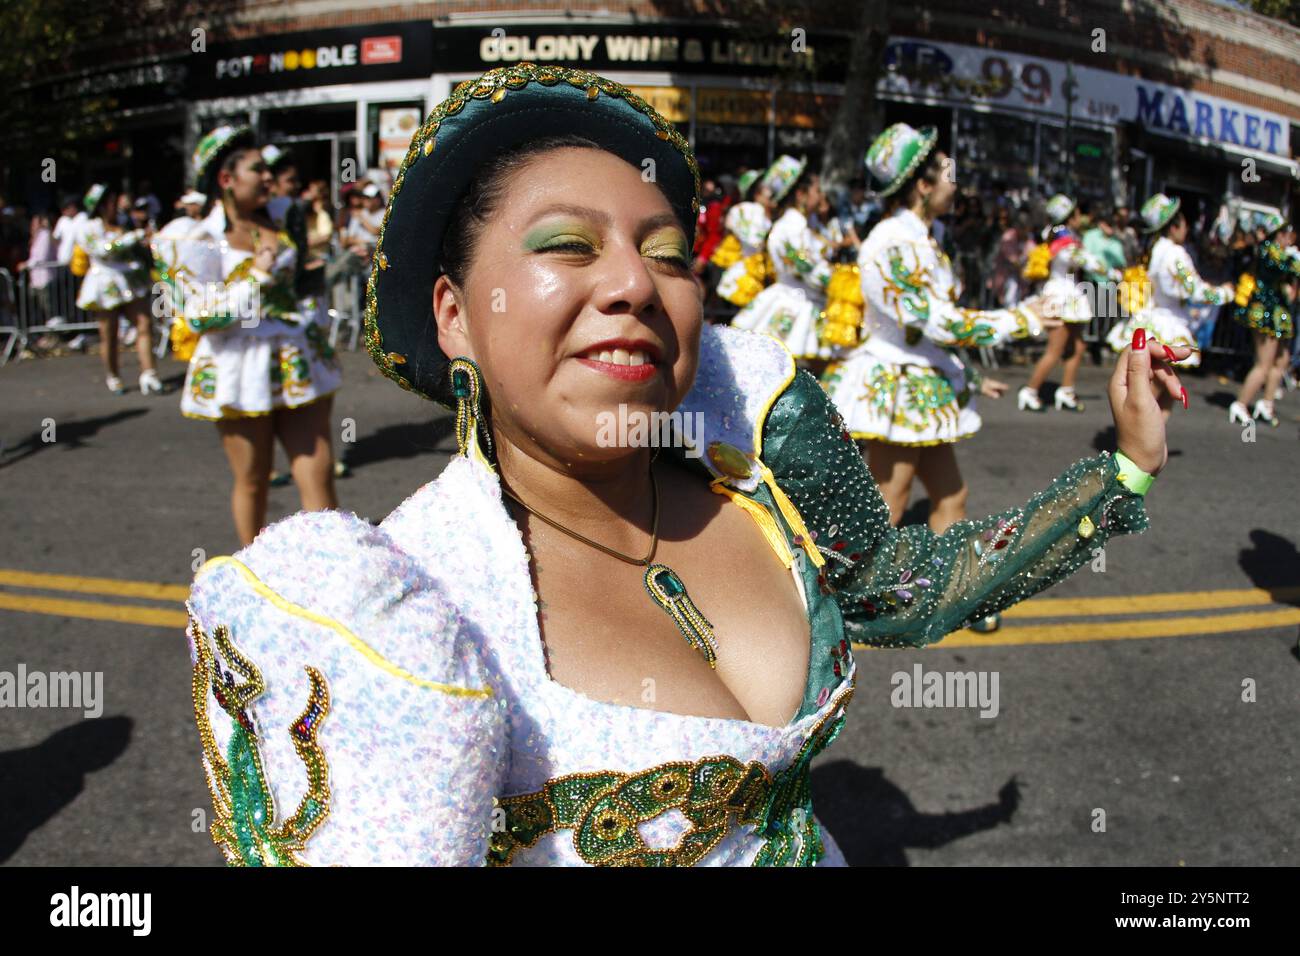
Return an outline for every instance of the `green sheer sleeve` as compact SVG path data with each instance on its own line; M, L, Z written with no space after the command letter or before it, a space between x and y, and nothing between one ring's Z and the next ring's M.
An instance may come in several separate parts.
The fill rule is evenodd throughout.
M933 643L987 615L1009 607L1059 582L1091 560L1113 535L1142 532L1148 525L1143 499L1116 480L1120 469L1109 452L1075 462L1025 505L989 517L958 522L939 536L923 525L891 527L887 507L855 443L849 437L833 404L812 377L801 371L774 405L764 430L764 460L801 515L826 563L817 579L823 594L833 595L851 641L880 646L917 646Z

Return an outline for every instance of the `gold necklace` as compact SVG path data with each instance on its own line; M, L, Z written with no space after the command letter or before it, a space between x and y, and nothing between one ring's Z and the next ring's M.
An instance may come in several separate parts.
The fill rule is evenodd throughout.
M657 480L652 467L650 471L653 499L651 543L644 558L635 558L598 543L568 528L531 507L510 490L502 479L501 486L503 492L531 514L550 526L581 542L629 564L646 567L643 583L652 600L670 615L689 644L705 658L711 668L716 668L717 645L712 626L693 603L677 573L666 565L659 563L651 563L657 548L660 501Z
M652 532L649 549L645 557L640 559L634 558L592 540L562 525L556 521L538 512L518 497L502 481L502 489L504 493L532 514L556 529L603 552L630 564L641 566L648 566L657 548L659 513L659 497L656 479L652 469L650 475L652 484L653 502Z

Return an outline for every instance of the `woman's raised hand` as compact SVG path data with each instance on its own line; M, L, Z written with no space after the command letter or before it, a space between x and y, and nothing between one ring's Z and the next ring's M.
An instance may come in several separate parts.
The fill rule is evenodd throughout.
M1135 331L1131 345L1120 354L1108 391L1117 437L1118 448L1142 470L1154 476L1163 469L1168 457L1165 426L1167 413L1177 401L1187 408L1186 392L1172 367L1172 363L1187 358L1193 350L1186 346L1168 346L1147 337L1144 328Z

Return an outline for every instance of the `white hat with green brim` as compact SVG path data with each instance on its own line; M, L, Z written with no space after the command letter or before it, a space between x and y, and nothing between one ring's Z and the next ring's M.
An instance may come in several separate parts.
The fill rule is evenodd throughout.
M769 190L773 202L781 202L806 169L807 163L806 157L796 158L789 155L782 155L776 159L763 176L762 183Z
M224 156L234 147L253 147L255 143L255 134L249 126L222 125L210 131L199 140L191 159L191 167L194 183L201 191L205 186L205 178L215 161Z
M1058 225L1066 221L1077 206L1074 199L1064 194L1058 193L1050 198L1046 204L1046 212L1052 225Z
M1282 229L1288 225L1288 220L1276 212L1270 212L1257 213L1256 222L1256 227L1262 227L1265 231L1266 235L1270 235Z
M1157 193L1149 198L1141 207L1140 216L1145 225L1143 232L1148 233L1157 232L1170 222L1178 212L1182 201L1176 197L1170 197L1162 193Z
M107 185L103 183L95 183L90 186L83 198L82 205L87 213L93 213L107 190Z
M879 196L887 196L897 191L926 160L933 150L938 138L938 129L928 125L917 130L905 123L896 123L877 136L868 150L864 160L865 166L876 180L884 184L878 192Z

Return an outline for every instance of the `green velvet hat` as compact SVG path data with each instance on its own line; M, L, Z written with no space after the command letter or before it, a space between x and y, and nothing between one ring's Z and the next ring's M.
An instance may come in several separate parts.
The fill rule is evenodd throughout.
M496 154L538 138L566 134L583 136L642 170L646 159L654 160L655 177L684 226L689 244L693 245L699 207L700 175L691 147L674 126L637 95L620 84L584 70L523 62L498 68L456 86L449 98L435 107L415 136L396 176L377 245L367 291L364 340L369 353L383 373L405 389L450 406L453 402L446 373L449 358L440 349L431 305L433 285L440 273L441 247L453 210L483 164Z

